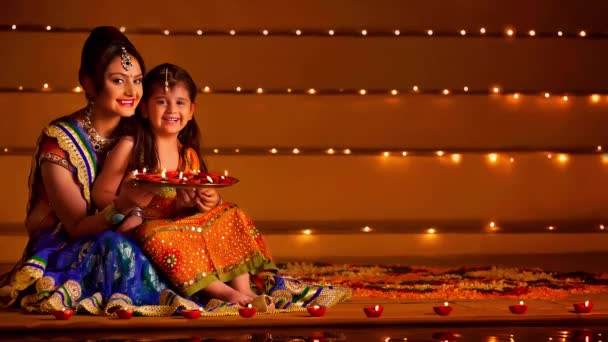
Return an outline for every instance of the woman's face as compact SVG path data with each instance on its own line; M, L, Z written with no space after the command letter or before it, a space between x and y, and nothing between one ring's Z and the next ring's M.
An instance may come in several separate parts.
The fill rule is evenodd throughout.
M164 136L173 135L177 136L180 132L192 118L195 108L195 104L191 102L188 90L182 82L175 84L167 93L162 87L153 87L150 96L146 102L142 104L142 115L149 120L152 128L156 136Z
M113 116L128 117L133 115L143 93L142 80L142 71L137 59L131 56L132 67L128 70L123 69L121 57L117 56L109 64L104 75L104 86L102 90L95 100L95 109L97 113Z

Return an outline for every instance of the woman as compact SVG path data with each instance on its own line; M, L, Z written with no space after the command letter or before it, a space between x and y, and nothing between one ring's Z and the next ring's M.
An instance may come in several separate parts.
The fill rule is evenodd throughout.
M141 56L128 39L114 27L98 27L91 32L83 47L78 80L87 94L88 106L72 114L53 121L42 131L32 163L26 225L30 239L21 260L8 275L2 277L0 296L4 305L11 305L19 300L22 307L31 312L49 312L67 307L82 309L95 314L102 314L113 302L120 301L135 305L159 304L160 293L167 287L139 248L125 235L115 232L122 220L132 212L131 208L148 204L152 197L146 191L125 185L114 201L100 212L94 209L91 199L92 185L103 163L107 153L117 139L129 130L129 118L133 115L142 95L142 80L145 69Z

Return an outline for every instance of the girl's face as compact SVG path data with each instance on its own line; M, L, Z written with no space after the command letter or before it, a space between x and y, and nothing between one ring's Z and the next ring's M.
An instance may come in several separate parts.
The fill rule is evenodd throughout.
M152 93L146 102L142 104L142 115L149 120L152 128L156 136L166 136L173 135L177 136L192 118L195 108L195 104L190 101L188 89L181 82L176 84L166 93L162 87L154 87Z
M102 90L95 100L95 111L109 116L114 115L122 117L128 117L133 115L143 93L141 68L136 58L131 57L132 66L129 70L125 70L122 66L121 59L118 55L109 64L104 75L104 86Z

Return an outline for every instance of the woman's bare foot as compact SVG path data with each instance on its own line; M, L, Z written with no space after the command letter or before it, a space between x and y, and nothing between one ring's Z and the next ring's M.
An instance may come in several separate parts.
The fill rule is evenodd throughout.
M241 306L245 306L250 303L255 296L251 297L238 291L224 283L218 280L216 280L207 286L203 291L208 295L213 298L232 303L236 303Z

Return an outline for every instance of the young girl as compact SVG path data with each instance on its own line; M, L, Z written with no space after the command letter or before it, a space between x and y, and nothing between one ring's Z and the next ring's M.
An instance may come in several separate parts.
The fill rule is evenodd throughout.
M276 270L261 236L249 218L233 203L224 203L216 189L177 190L169 187L152 189L146 188L156 193L144 209L136 208L130 212L142 214L129 216L122 224L120 231L127 231L141 224L133 231L142 248L182 294L190 296L202 290L209 297L244 305L251 302L257 295L250 288L250 275L266 270ZM162 64L151 70L144 78L144 93L137 116L141 122L135 137L123 137L108 156L106 163L93 188L93 200L98 207L104 207L113 201L122 182L128 180L133 170L141 170L145 168L151 172L170 171L190 172L194 170L208 171L205 165L199 158L200 153L199 132L194 116L197 88L189 74L180 67L170 64Z

